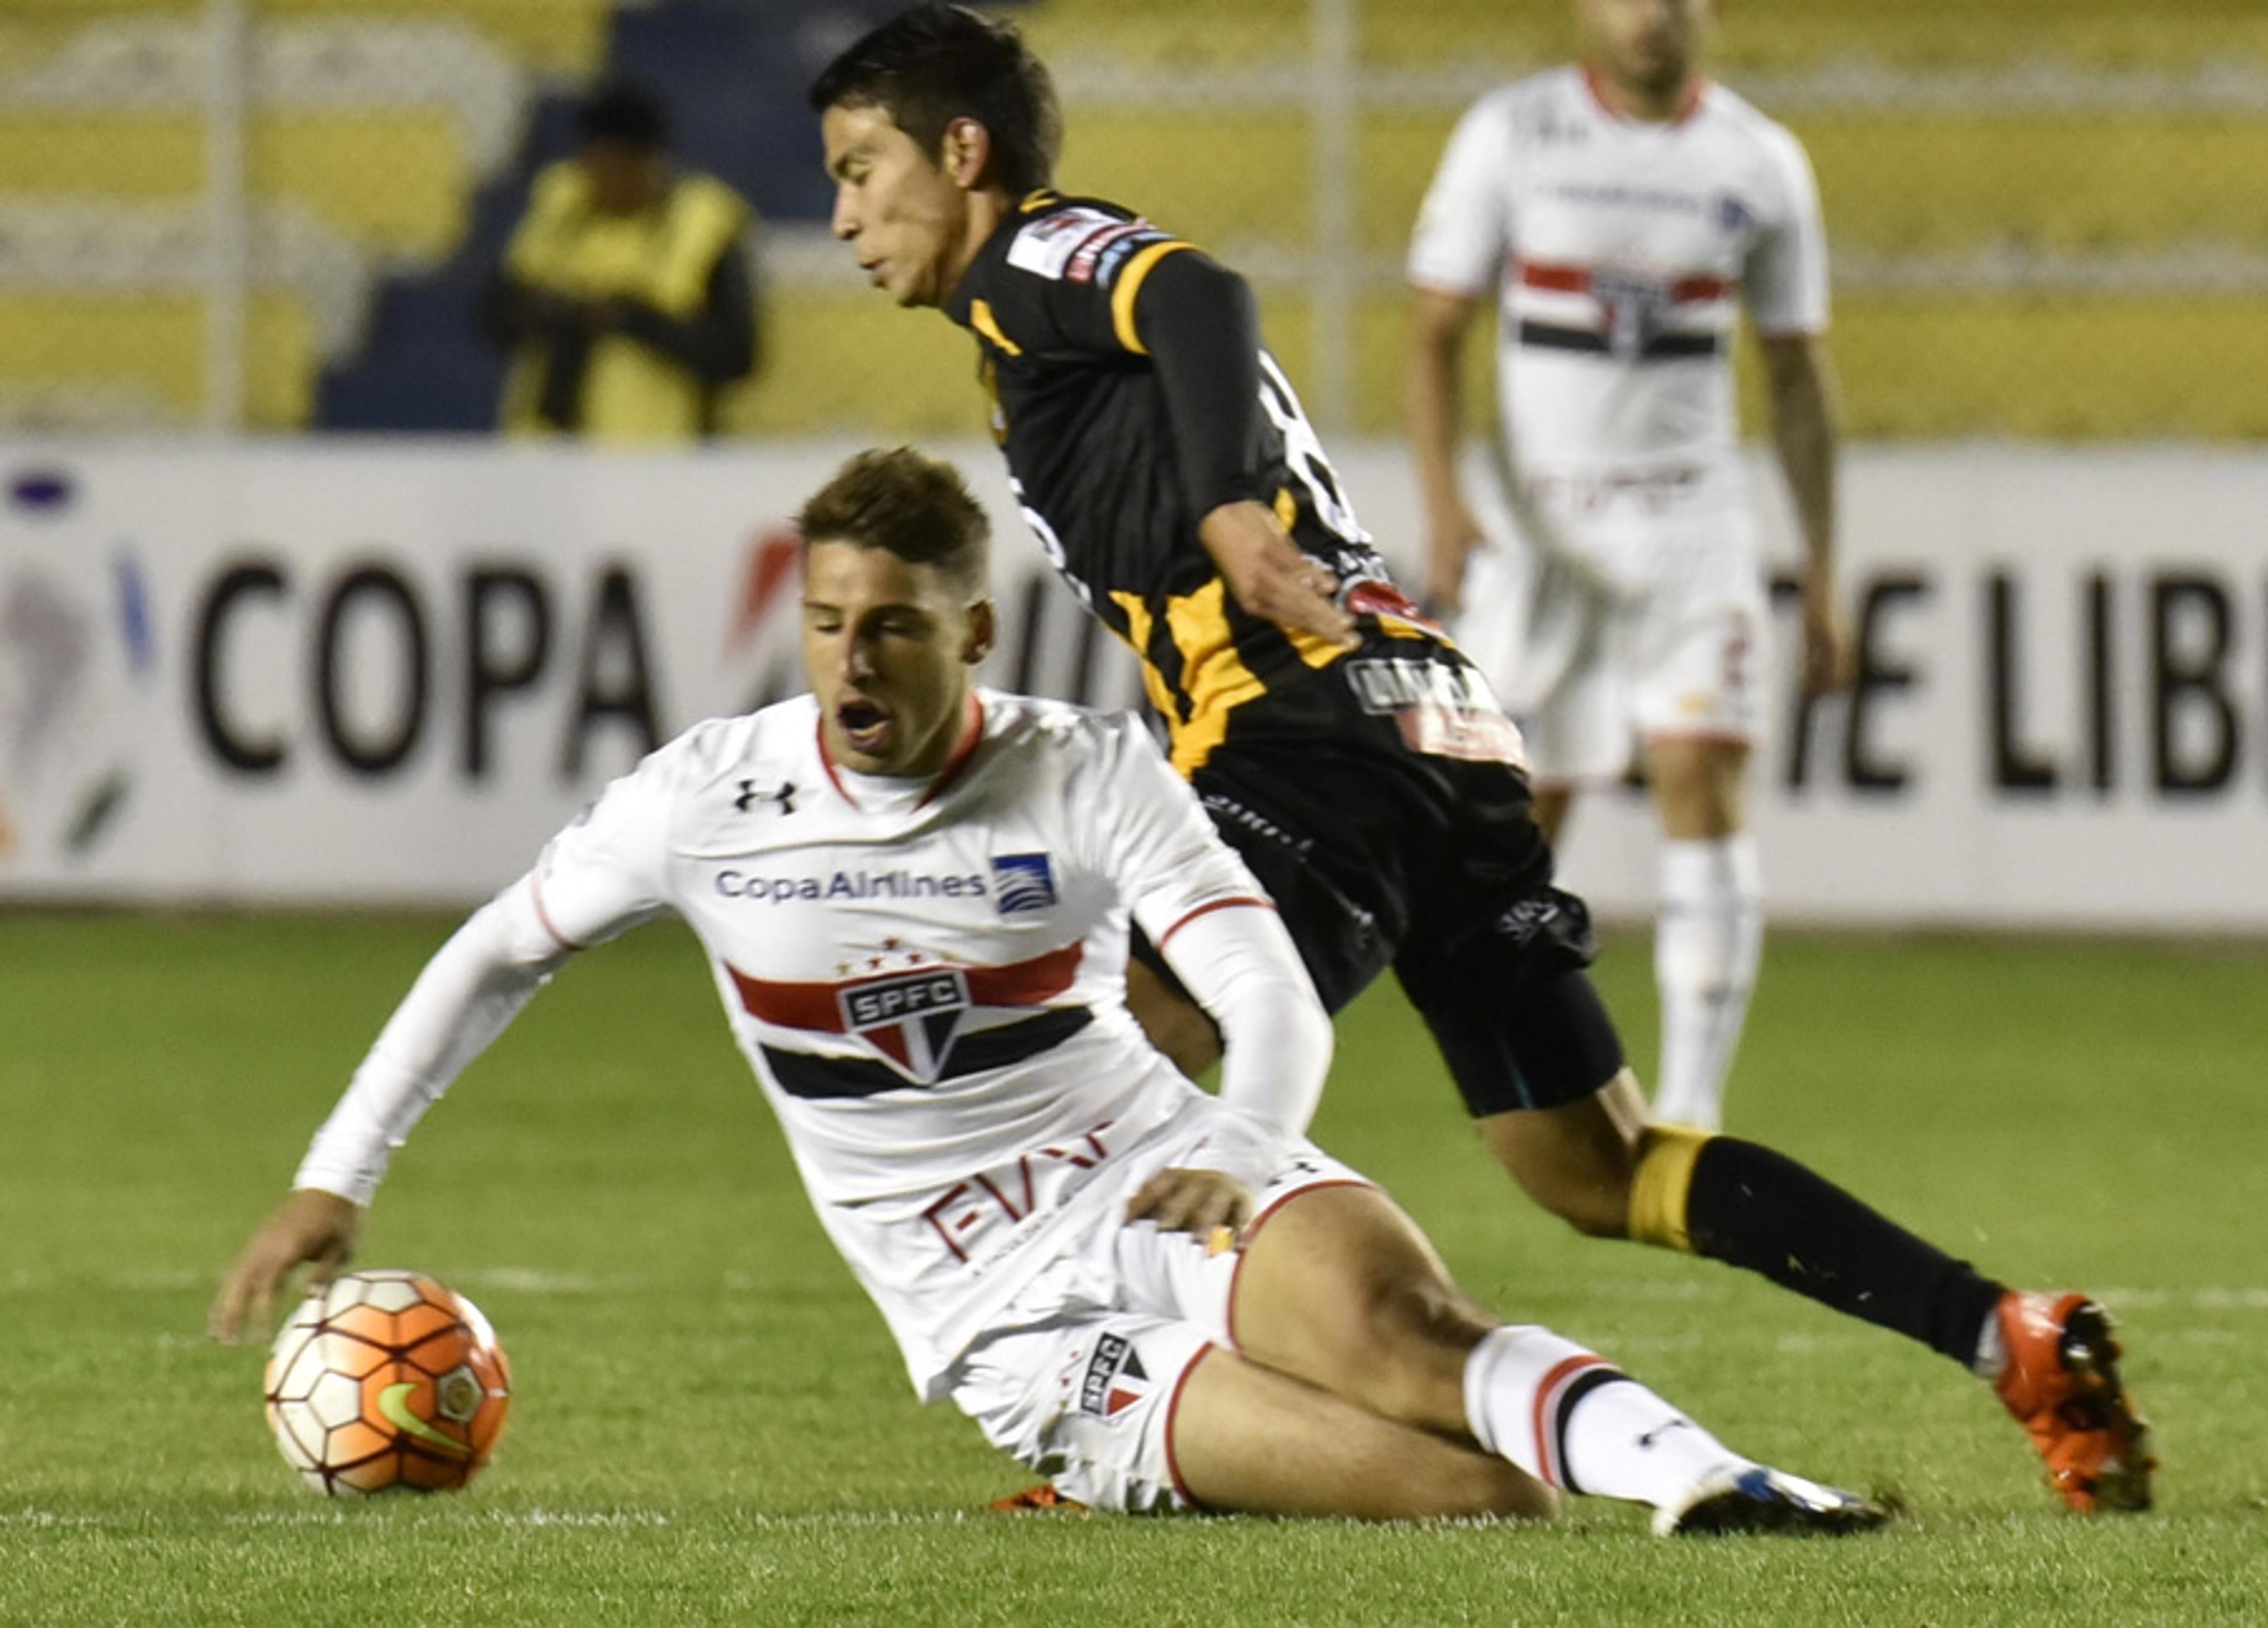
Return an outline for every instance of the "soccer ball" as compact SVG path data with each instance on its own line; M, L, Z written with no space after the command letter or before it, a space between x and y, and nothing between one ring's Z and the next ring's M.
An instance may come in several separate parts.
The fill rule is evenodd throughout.
M327 1289L311 1293L284 1324L272 1348L264 1377L265 1411L280 1450L309 1486L335 1498L404 1489L423 1492L460 1489L488 1461L503 1430L509 1403L509 1366L487 1320L472 1302L425 1275L393 1270L341 1274Z

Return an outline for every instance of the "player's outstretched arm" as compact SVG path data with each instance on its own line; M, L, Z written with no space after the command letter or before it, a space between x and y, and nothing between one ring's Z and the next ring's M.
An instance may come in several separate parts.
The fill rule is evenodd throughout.
M385 1028L304 1158L293 1188L254 1233L227 1273L208 1314L208 1332L223 1344L235 1344L247 1321L264 1325L283 1283L301 1265L312 1265L313 1284L328 1283L350 1256L359 1234L363 1206L381 1179L392 1151L467 1064L511 1020L565 951L545 936L526 878L472 916L431 960Z
M208 1335L223 1344L236 1345L247 1323L263 1330L271 1322L277 1293L290 1275L301 1265L312 1266L309 1288L327 1285L350 1256L361 1229L363 1208L344 1197L317 1189L295 1188L258 1227L224 1279L208 1313Z

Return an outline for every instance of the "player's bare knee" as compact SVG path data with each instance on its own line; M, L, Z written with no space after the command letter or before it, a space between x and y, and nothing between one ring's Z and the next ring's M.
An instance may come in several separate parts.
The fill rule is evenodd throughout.
M1344 1371L1351 1398L1380 1416L1437 1431L1458 1432L1463 1425L1462 1374L1471 1350L1494 1324L1446 1280L1427 1278L1375 1284L1363 1303Z

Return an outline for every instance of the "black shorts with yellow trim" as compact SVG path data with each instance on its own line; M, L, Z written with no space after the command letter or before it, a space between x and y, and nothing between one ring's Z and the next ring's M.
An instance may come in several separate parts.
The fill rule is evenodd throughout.
M1275 902L1326 1006L1335 1013L1390 965L1434 1035L1470 1113L1564 1105L1596 1093L1624 1066L1620 1042L1584 970L1597 954L1588 912L1581 899L1553 886L1551 851L1532 817L1526 773L1510 762L1476 755L1473 739L1411 721L1426 693L1454 693L1431 668L1462 669L1463 657L1445 643L1373 636L1351 655L1239 706L1226 736L1190 781L1222 836L1237 850ZM1138 934L1135 954L1173 983L1171 973Z

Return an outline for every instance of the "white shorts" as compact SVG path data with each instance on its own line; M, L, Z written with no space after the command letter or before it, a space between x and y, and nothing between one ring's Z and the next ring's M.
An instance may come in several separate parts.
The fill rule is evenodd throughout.
M1769 656L1769 614L1758 549L1745 509L1723 492L1705 490L1680 501L1656 506L1631 501L1580 514L1547 508L1575 552L1559 556L1516 539L1475 551L1469 563L1454 635L1523 729L1534 777L1542 784L1614 780L1627 771L1639 740L1663 736L1712 737L1751 744L1761 732Z
M1186 1377L1214 1345L1233 1346L1230 1308L1241 1251L1211 1252L1204 1236L1120 1221L1125 1202L1152 1171L1174 1163L1171 1156L1130 1175L1101 1222L1042 1272L958 1360L948 1376L954 1402L997 1446L1052 1482L1061 1494L1101 1510L1162 1514L1195 1506L1174 1464L1172 1430L1174 1408ZM1358 1173L1303 1142L1256 1196L1250 1235L1286 1198L1319 1186L1367 1182Z

